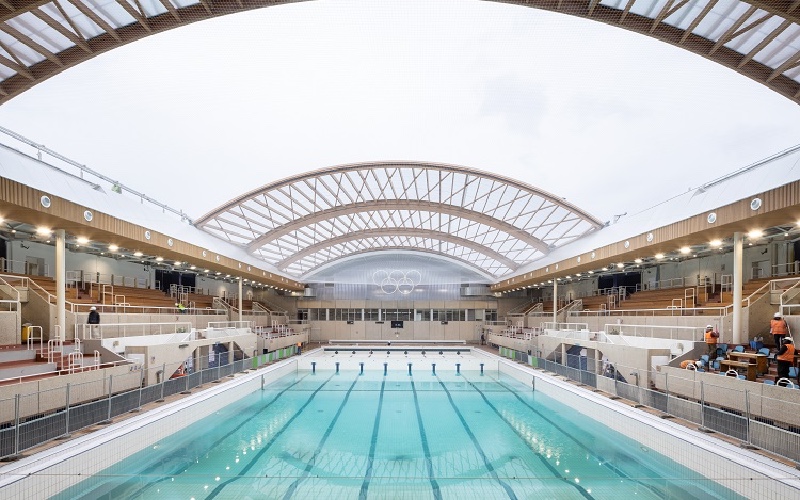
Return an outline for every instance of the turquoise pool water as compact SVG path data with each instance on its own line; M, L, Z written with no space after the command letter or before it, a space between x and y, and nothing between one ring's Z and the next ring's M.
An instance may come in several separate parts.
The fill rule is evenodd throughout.
M605 498L679 499L700 498L740 498L733 492L621 435L614 433L550 398L503 375L466 372L461 374L397 373L318 372L289 375L242 400L65 491L59 498L175 498L188 499L269 498L322 499L387 498L396 499Z

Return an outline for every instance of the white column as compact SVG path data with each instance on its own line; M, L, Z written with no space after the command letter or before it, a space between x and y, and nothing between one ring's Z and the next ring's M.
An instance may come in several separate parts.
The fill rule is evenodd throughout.
M553 317L554 329L557 322L558 300L558 283L556 277L553 280L554 285L553 294Z
M56 319L56 324L59 328L62 341L65 337L66 320L65 313L65 297L66 293L65 284L66 280L65 259L65 230L59 229L55 231L56 239L55 251L56 249L55 268L56 290L57 302L56 306L57 310Z
M242 305L243 301L242 297L243 293L243 281L242 277L239 277L238 288L238 301L239 317L239 321L242 321L242 316L243 312Z
M743 264L743 238L741 232L734 232L733 282L733 312L732 343L737 344L742 343L742 297L743 275L742 262Z

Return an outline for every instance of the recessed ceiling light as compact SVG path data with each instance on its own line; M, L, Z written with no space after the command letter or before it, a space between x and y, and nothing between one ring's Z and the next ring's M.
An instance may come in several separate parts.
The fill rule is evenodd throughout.
M77 240L78 243L84 245L88 243L89 242L88 238L84 237L78 237Z
M190 266L191 271L192 270L194 270L197 268L195 267L197 266L194 265Z
M588 274L594 274L594 271L589 271Z
M657 259L660 260L664 258L664 254L663 253L659 253L655 255L656 260Z
M181 261L175 261L174 264L176 266L180 266L182 264Z
M621 269L625 267L625 264L623 263L618 263L616 267Z
M144 254L140 251L135 251L133 255L136 257L142 257L143 255Z
M162 262L164 259L164 258L159 256L158 258L157 256L155 260L158 262Z
M49 235L51 232L52 231L48 228L44 227L37 227L36 229L36 233L42 235Z
M641 264L642 263L642 259L640 258L638 258L633 261L637 264Z
M722 241L718 239L714 239L716 240L711 240L709 243L710 246L716 248L720 247L722 245Z
M748 232L748 237L752 239L757 239L762 237L763 235L763 231L761 230L756 229Z
M691 248L687 246L685 246L680 248L680 252L685 255L691 253Z
M117 245L113 244L111 245L108 246L109 251L114 252L118 251L119 247Z

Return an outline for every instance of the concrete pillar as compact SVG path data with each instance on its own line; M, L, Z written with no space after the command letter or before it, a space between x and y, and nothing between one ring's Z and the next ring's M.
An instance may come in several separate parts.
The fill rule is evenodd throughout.
M595 373L599 375L602 371L602 354L600 350L599 349L595 349Z
M553 292L553 317L554 329L557 322L558 300L558 283L556 277L553 280L554 285Z
M65 315L66 277L65 255L66 251L65 246L65 230L59 229L55 231L56 239L56 243L55 248L56 252L55 265L55 270L57 306L56 322L62 341L65 337L66 319Z
M243 300L242 296L243 294L243 281L242 277L239 277L238 286L238 299L239 321L242 321L243 317L242 318L243 312L242 306Z
M566 366L567 364L567 352L566 343L562 341L561 347L561 351L562 365Z
M743 275L742 262L743 264L743 238L741 232L734 232L734 239L733 276L733 312L732 343L737 344L742 343L742 297Z

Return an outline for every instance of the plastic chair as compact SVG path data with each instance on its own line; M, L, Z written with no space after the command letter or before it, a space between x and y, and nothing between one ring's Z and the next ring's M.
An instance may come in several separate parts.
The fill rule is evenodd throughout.
M793 366L789 368L789 377L792 378L797 378L798 373L797 369L798 368Z
M742 380L746 380L746 376L741 374L739 374L738 377L738 379Z
M764 380L763 383L767 385L775 385L775 382L771 380Z
M703 355L700 357L700 361L702 361L703 365L704 366L708 366L709 362L709 356L707 355Z
M720 356L719 355L712 363L713 370L714 369L719 371L720 369L720 362L725 359L724 357Z
M744 352L744 347L740 345L738 345L734 348L734 352Z

